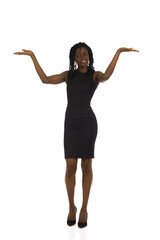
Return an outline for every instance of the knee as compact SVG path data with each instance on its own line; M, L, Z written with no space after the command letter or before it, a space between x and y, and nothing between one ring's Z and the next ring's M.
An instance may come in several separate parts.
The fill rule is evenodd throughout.
M82 172L87 174L91 172L92 172L92 159L82 159L81 165L82 171Z
M75 165L71 165L71 164L67 166L66 169L66 173L68 177L72 177L70 176L75 175L77 168Z
M67 176L69 177L75 174L77 169L77 163L76 159L67 159L66 172Z

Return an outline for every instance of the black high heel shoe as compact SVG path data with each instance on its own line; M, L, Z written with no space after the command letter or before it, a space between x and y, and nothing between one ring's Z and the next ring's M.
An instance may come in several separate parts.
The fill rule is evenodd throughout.
M71 226L75 225L76 221L77 220L69 220L69 216L67 219L67 223L70 227ZM76 211L77 213L77 209L76 207Z
M67 219L67 223L70 227L71 226L75 225L76 221L77 220L72 221Z
M87 221L85 222L78 222L78 226L79 228L83 228L87 226ZM87 220L88 218L88 212L87 214Z

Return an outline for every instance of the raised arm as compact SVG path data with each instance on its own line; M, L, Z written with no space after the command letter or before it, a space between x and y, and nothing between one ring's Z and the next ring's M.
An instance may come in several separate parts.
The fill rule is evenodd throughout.
M52 84L59 84L63 82L67 82L68 75L68 71L63 72L59 74L48 76L46 76L46 75L43 71L38 62L34 54L32 54L31 57L35 66L37 72L43 83Z
M50 76L48 76L46 82L44 83L53 84L58 84L64 82L68 83L67 82L68 76L68 71L66 71L62 72L62 73Z
M134 50L133 48L119 48L113 58L110 64L106 70L105 73L99 72L101 71L97 72L97 78L98 82L103 82L109 79L112 74L114 70L120 54L122 52L130 51L134 51L139 52L138 50Z
M37 60L35 55L32 51L23 49L22 48L23 52L16 52L13 54L24 55L29 55L33 61L35 68L39 76L43 83L54 84L58 84L64 82L64 81L67 82L68 72L69 71L62 72L62 73L50 76L47 76L44 72Z

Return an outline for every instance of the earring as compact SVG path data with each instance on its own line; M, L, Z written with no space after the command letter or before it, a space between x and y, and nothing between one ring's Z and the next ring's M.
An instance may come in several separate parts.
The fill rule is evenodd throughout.
M77 69L77 63L78 62L74 61L74 69Z
M88 59L88 67L90 63L90 62Z

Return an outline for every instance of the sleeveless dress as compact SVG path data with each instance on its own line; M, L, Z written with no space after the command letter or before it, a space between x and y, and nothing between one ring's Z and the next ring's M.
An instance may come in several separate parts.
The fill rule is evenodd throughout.
M97 121L96 117L90 105L91 100L94 93L97 87L93 80L93 73L88 71L84 73L75 70L73 78L68 77L67 87L67 97L68 103L66 108L64 126L64 152L65 158L94 158L94 152L95 142L97 135L98 128Z

